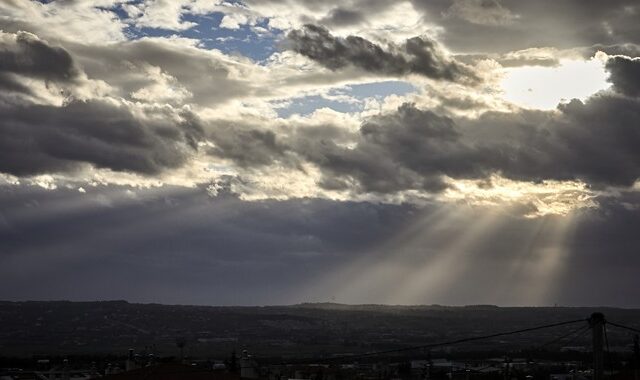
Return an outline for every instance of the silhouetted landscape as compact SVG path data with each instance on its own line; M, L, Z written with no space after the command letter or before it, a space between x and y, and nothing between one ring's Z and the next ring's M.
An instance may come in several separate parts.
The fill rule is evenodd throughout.
M122 373L144 377L151 368L161 371L203 371L207 373L241 374L243 361L251 364L252 373L243 377L299 371L314 373L321 367L334 374L353 376L357 373L372 375L384 373L417 377L428 367L432 377L436 378L472 368L476 377L490 378L504 372L506 363L515 377L552 371L578 370L589 371L592 354L592 333L588 318L595 312L603 312L607 320L631 329L640 327L640 309L561 307L500 307L488 305L453 307L436 305L422 306L350 305L331 303L309 303L289 306L233 307L139 304L122 301L85 302L51 301L47 302L0 302L0 368L22 367L42 370L67 376L76 368L77 375L92 378L91 371L112 376ZM606 328L608 362L619 367L629 366L637 347L629 330Z
M269 356L325 358L334 355L391 349L513 330L567 320L586 318L595 310L604 312L609 319L640 327L640 309L542 307L534 308L509 308L490 306L449 307L441 306L420 306L344 305L327 303L305 304L288 306L236 307L184 306L128 303L123 301L105 302L0 302L0 352L5 356L83 354L125 354L129 348L151 351L160 356L177 356L176 337L186 338L186 353L191 356L224 355L246 349L257 355ZM566 331L567 326L448 347L447 351L506 351L524 349L534 349ZM612 344L624 346L632 343L625 332L611 331L609 338ZM588 333L576 342L558 342L553 349L568 345L590 347Z

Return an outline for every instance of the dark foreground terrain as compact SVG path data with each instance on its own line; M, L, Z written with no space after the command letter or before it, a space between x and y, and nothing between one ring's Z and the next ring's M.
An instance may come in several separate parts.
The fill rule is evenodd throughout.
M604 308L506 308L490 306L447 307L439 306L386 306L370 305L352 306L336 304L305 304L290 306L246 307L218 307L135 304L122 301L103 302L0 302L0 356L11 357L42 355L124 355L129 348L163 357L180 355L176 340L184 339L184 354L192 357L225 356L234 350L239 352L246 349L258 356L283 357L330 357L335 355L393 349L520 329L564 321L586 318L594 311L603 312L608 320L633 327L640 328L640 310ZM582 326L577 324L442 347L440 352L510 351L541 348L555 350L590 350L590 334L569 334ZM627 330L608 328L608 338L611 351L628 351L633 343L633 333Z

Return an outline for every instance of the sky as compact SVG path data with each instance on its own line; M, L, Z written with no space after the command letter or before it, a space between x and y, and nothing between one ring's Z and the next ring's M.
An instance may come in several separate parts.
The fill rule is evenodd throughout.
M124 300L149 303L220 305L262 305L313 302L470 305L476 304L640 307L640 5L634 0L400 0L328 0L320 2L297 0L0 0L0 300Z

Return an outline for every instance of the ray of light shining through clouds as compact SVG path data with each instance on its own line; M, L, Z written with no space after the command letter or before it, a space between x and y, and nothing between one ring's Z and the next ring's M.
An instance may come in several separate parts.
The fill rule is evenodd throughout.
M140 303L255 306L331 302L313 307L335 309L344 304L640 307L640 237L640 7L635 0L596 1L560 0L403 0L395 2L360 0L174 0L0 0L0 301L53 300L86 301L121 300ZM339 334L309 332L312 326L334 326L311 312L303 318L265 318L261 323L265 334L279 333L257 357L312 353L287 333L305 331L309 340L318 336L325 357L332 357L338 335L344 352L403 346L438 337L432 330L409 339L390 335L387 343ZM165 330L183 334L194 354L221 363L247 345L234 326L213 329L218 320L192 334L188 328L163 325ZM156 333L157 343L109 330L118 347L164 345L157 356L176 357L175 337ZM0 322L0 364L6 347L17 358L50 353L28 346ZM85 341L70 331L63 340L53 332L67 330L44 326L51 333L32 332L61 342L52 357L82 353ZM281 373L281 378L320 377L313 374ZM392 372L370 378L404 378Z

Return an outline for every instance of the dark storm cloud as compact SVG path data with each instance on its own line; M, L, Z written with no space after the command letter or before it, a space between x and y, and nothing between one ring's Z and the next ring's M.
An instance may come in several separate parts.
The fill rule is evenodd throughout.
M600 207L588 218L584 218L570 240L569 245L573 247L570 262L572 275L563 277L557 285L559 289L558 302L576 304L588 304L593 298L602 299L601 304L614 305L624 305L630 300L639 298L635 292L636 286L629 284L617 283L616 279L620 277L630 278L632 274L637 272L638 247L640 247L640 234L633 234L634 226L640 223L640 198L635 190L610 197L603 197L598 200ZM593 278L602 278L607 280L594 283Z
M26 32L18 32L15 36L15 41L7 41L3 38L0 42L0 72L8 72L51 80L67 81L71 80L78 74L71 56L67 51L60 47L51 46L34 35Z
M260 122L215 121L207 125L207 137L215 145L207 150L210 155L231 160L243 168L267 166L276 163L283 164L298 168L306 156L311 156L321 147L325 147L333 141L343 141L353 138L353 133L340 126L325 124L313 126L303 125L292 128L283 124L273 123L270 130L259 126Z
M330 270L389 236L413 218L413 206L379 206L375 204L316 200L245 202L232 196L210 198L204 190L166 187L139 191L133 198L126 187L88 187L85 194L62 188L54 191L22 186L0 186L0 299L64 298L69 299L124 298L132 300L181 303L244 304L293 302L295 284L303 285L313 277ZM75 205L72 212L66 212L68 205Z
M396 75L417 74L432 78L453 81L472 81L477 79L471 70L467 67L446 57L434 41L423 37L412 37L399 46L392 44L384 47L358 36L349 36L343 39L333 36L325 27L307 24L303 29L291 31L288 36L291 49L311 59L332 70L336 70L351 66L370 72L385 75Z
M330 11L328 15L321 20L320 19L321 24L331 26L338 26L351 25L358 24L364 21L366 17L363 13L357 10L348 9L342 8L335 8Z
M325 186L335 187L340 179L355 181L359 191L369 192L392 193L399 190L414 189L437 191L444 187L440 179L440 174L456 171L460 171L469 174L480 169L468 156L474 154L474 148L461 142L459 132L450 118L439 116L432 112L419 110L410 104L404 104L394 113L371 118L361 125L360 140L355 148L351 149L328 142L301 150L306 157L324 170L325 178Z
M609 58L606 65L607 70L610 74L609 80L613 83L614 88L621 93L629 96L636 97L640 96L640 58L635 58L635 59L619 56Z
M278 136L272 130L263 130L249 127L235 123L216 123L209 136L216 146L209 149L208 153L215 156L232 160L241 167L260 166L268 165L272 163L276 160L283 157L287 148L282 145Z
M172 122L170 113L165 115L165 120L156 119L142 120L135 116L127 106L107 101L92 100L88 101L71 101L63 106L33 105L0 107L0 171L16 175L29 175L72 170L85 163L118 171L129 171L147 174L157 173L167 168L179 167L196 148L196 142L202 137L202 130L195 120L187 116L184 122Z
M19 32L15 34L0 34L0 87L6 90L27 93L31 92L28 87L20 82L15 76L17 75L49 81L61 82L66 83L71 82L78 77L79 73L70 54L61 47L51 46L34 35L26 32Z
M522 129L516 137L515 141L508 142L503 152L507 153L502 161L494 163L496 169L509 178L534 181L550 179L565 180L582 180L592 185L605 186L631 186L640 176L640 155L634 145L640 143L640 134L636 126L640 120L640 102L615 95L597 95L584 102L574 100L567 104L559 107L560 114L551 118L547 123L542 126L526 122L520 126L515 119L510 126ZM494 123L489 115L483 122ZM504 129L503 133L510 133L509 129Z
M45 190L35 186L0 186L0 298L7 300L42 299L69 299L73 300L124 299L141 302L220 304L276 304L327 300L336 295L338 302L391 302L378 289L402 289L403 282L422 268L438 261L438 255L485 217L484 211L455 206L443 209L433 205L422 207L305 199L284 201L245 202L233 197L209 198L202 189L170 188L135 190L135 197L124 187L90 187L83 195L72 189ZM590 304L615 303L622 306L637 306L637 274L633 269L639 266L637 226L640 222L637 196L631 195L625 199L628 207L602 199L602 209L580 213L575 232L564 239L566 273L560 268L559 284L539 303ZM495 230L488 229L483 237L449 275L442 297L419 296L409 301L416 303L472 304L476 303L525 304L533 301L525 297L528 290L541 284L532 271L557 247L552 240L555 217L533 220L502 215ZM344 299L344 294L357 276L371 274L379 265L402 269L400 276L373 276L365 294ZM449 211L459 217L433 234L428 233ZM405 233L422 222L418 237ZM594 284L593 278L600 278L616 272L605 281ZM532 231L541 231L531 243ZM410 239L390 240L401 235ZM330 286L313 284L331 282Z

